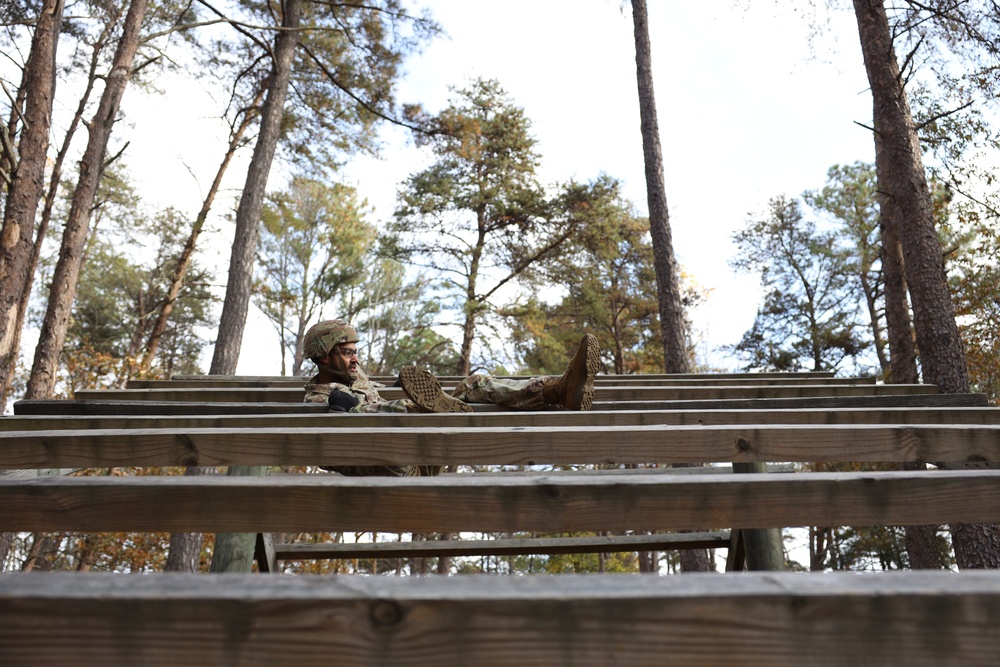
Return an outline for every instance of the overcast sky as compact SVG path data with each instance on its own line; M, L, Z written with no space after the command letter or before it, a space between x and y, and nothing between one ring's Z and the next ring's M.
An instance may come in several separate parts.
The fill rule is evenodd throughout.
M705 336L703 351L715 366L732 367L732 360L711 350L738 341L753 319L760 296L755 277L734 274L726 262L735 252L729 238L751 213L761 211L770 197L822 187L829 166L874 158L871 136L855 122L870 124L871 104L852 11L842 10L811 15L802 2L707 0L697 3L668 0L648 0L653 66L674 248L682 268L713 295L694 317ZM617 0L432 0L425 2L447 34L408 62L398 97L401 102L418 102L433 113L447 104L450 88L478 76L497 79L530 119L541 157L540 179L546 184L591 179L604 172L623 181L625 193L645 215L646 205L636 86L631 11ZM159 183L165 202L195 212L224 148L225 135L196 91L187 96L174 95L154 103L162 128L181 122L185 132L146 132L129 147L133 156L155 156L155 160L129 160L139 180ZM383 160L359 159L347 166L345 176L374 207L376 221L391 215L398 183L426 163L427 155L414 147L405 132L386 130ZM240 374L277 374L276 340L261 315L252 314L239 367ZM235 193L242 185L248 155L230 170L228 188ZM232 228L219 222L220 261L227 262Z

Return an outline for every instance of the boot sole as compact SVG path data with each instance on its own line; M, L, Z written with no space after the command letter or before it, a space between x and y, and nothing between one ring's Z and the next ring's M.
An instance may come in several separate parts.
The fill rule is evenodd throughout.
M571 410L587 411L591 409L594 396L594 379L600 367L600 348L596 337L591 334L586 334L581 342L580 347L585 349L585 358L586 378L580 390L572 397L572 405L568 406ZM580 348L576 355L580 354Z
M402 369L399 376L401 386L406 396L422 410L429 412L472 412L471 406L455 398L444 393L436 377L428 371L414 366L407 366Z

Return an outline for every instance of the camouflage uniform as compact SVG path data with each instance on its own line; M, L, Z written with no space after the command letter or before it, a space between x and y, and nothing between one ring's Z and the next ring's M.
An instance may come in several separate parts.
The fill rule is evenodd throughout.
M355 413L392 412L396 413L417 412L416 406L408 399L401 399L388 401L380 396L377 391L377 387L385 386L371 380L359 369L356 379L349 385L334 382L330 383L316 383L318 376L312 377L305 386L306 395L304 401L310 403L327 404L330 393L335 390L350 394L359 400L359 404L349 411Z
M359 368L349 385L337 382L323 383L318 382L319 375L313 376L305 386L306 395L303 402L326 404L332 391L338 390L354 397L360 402L351 409L351 413L396 412L415 412L417 407L407 399L388 401L382 398L377 391L379 384L371 381ZM357 342L357 332L345 322L337 320L328 320L314 325L306 334L304 342L304 356L311 359L326 356L338 343ZM346 476L406 476L437 475L440 469L436 467L425 466L321 466L326 470L336 472Z
M485 374L477 374L466 378L451 392L452 396L466 403L490 403L517 410L540 410L550 407L543 399L543 390L547 380L553 379L544 376L521 380L497 379Z

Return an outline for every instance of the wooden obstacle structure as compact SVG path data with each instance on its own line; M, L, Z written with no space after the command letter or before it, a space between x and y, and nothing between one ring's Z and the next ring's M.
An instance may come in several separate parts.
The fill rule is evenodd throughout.
M501 412L487 405L470 414L333 415L302 401L301 378L179 377L167 382L134 382L122 391L80 392L73 401L20 401L0 427L0 531L188 531L258 533L260 569L273 572L286 559L630 551L700 548L727 549L727 572L708 575L403 576L0 574L0 664L427 665L765 665L995 665L1000 648L1000 572L785 573L743 571L742 537L763 529L815 525L905 525L1000 522L1000 437L1000 413L980 395L939 395L931 385L893 385L807 374L600 376L592 412ZM532 466L526 473L450 473L432 478L347 478L332 474L249 477L70 477L29 471L121 466L417 465ZM324 545L273 545L270 532L603 533L594 538L524 538ZM791 462L948 462L950 470L849 473L791 473ZM669 463L715 463L711 468L620 468Z

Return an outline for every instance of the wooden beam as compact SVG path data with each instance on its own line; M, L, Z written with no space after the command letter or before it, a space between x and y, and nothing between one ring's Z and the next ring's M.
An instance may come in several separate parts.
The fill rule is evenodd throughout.
M9 575L0 578L0 656L5 664L143 666L190 664L266 666L291 663L303 667L340 663L368 667L450 665L517 667L528 665L712 667L733 662L780 667L851 665L960 667L995 664L1000 648L1000 572L901 572L872 574L740 573L703 576L580 575L513 577L263 577L251 575L204 576L180 574L135 576L87 574Z
M235 415L244 414L292 414L297 415L327 413L327 406L313 403L271 402L220 402L216 403L173 401L140 401L92 400L84 401L56 399L23 399L14 403L14 414L23 416L64 415L194 415L227 414Z
M789 398L756 398L744 399L635 401L631 400L610 401L595 401L592 411L626 410L724 410L747 409L810 409L861 407L945 407L950 406L985 407L990 404L986 394L923 394L901 395L858 396L824 396Z
M903 407L985 407L990 405L985 394L918 394L910 395L818 397L661 401L599 401L594 404L593 412L622 411L660 411L664 410L709 411L796 409L878 408ZM14 403L14 415L184 415L291 414L300 415L326 412L326 406L312 403L243 401L228 402L176 401L135 401L94 399L85 401L38 399L21 400ZM473 404L474 412L498 412L523 414L517 411L503 411L497 406L486 404ZM545 413L560 412L557 410L539 411Z
M358 558L403 558L444 556L539 555L622 552L636 551L728 548L730 543L730 531L689 533L661 533L650 535L621 535L557 538L515 538L476 540L470 539L364 543L294 544L274 544L274 557L279 560L349 559Z
M824 377L789 377L785 376L761 378L752 376L740 377L714 377L660 378L643 375L617 376L597 375L595 379L595 386L671 386L680 387L703 386L758 386L781 385L875 385L876 377L846 378ZM252 388L301 388L309 380L303 377L289 378L253 378L228 377L211 379L131 380L126 382L125 389ZM439 378L445 385L455 386L462 380L453 377ZM381 378L380 383L391 388L397 378Z
M649 463L787 461L819 462L834 461L1000 461L1000 425L827 425L659 426L478 428L320 428L142 429L0 432L0 469L204 465L430 465L640 464Z
M797 379L820 378L834 378L835 373L831 371L813 371L791 372L781 371L779 372L737 372L669 374L644 373L640 374L602 374L597 377L616 379L626 381L637 378L660 379L721 379L729 378L740 379L763 379L780 378ZM171 377L171 381L199 381L204 382L236 380L262 382L295 380L300 378L303 382L308 379L308 375L297 378L274 375L254 376L244 375L178 374ZM389 385L396 380L396 376L380 375L382 376L368 376L372 379ZM440 380L457 382L462 380L464 376L452 375L439 375ZM514 379L528 379L531 375L499 375L495 377Z
M347 478L334 475L295 475L264 478L222 477L91 477L0 479L0 530L96 532L112 531L259 532L373 531L386 532L565 532L643 530L665 531L822 525L908 525L1000 522L1000 470L868 473L818 473L787 475L674 476L662 475L575 475L544 477L497 476L486 483L472 474L433 478Z
M320 413L312 414L121 415L62 415L58 414L9 416L0 420L0 431L45 430L184 428L284 428L328 426L335 427L445 427L610 426L671 425L784 424L1000 424L1000 408L940 407L889 407L879 408L788 409L756 410L626 410L606 412L572 412L568 411L414 414L391 413L369 414Z
M913 385L780 385L773 386L663 387L602 386L595 388L594 401L702 400L834 396L861 396L935 394L939 393L937 386L917 384ZM236 402L241 400L259 402L303 402L304 393L302 388L265 387L259 388L120 389L78 390L74 395L77 400L126 400ZM386 387L379 390L380 395L387 400L405 398L402 388Z

